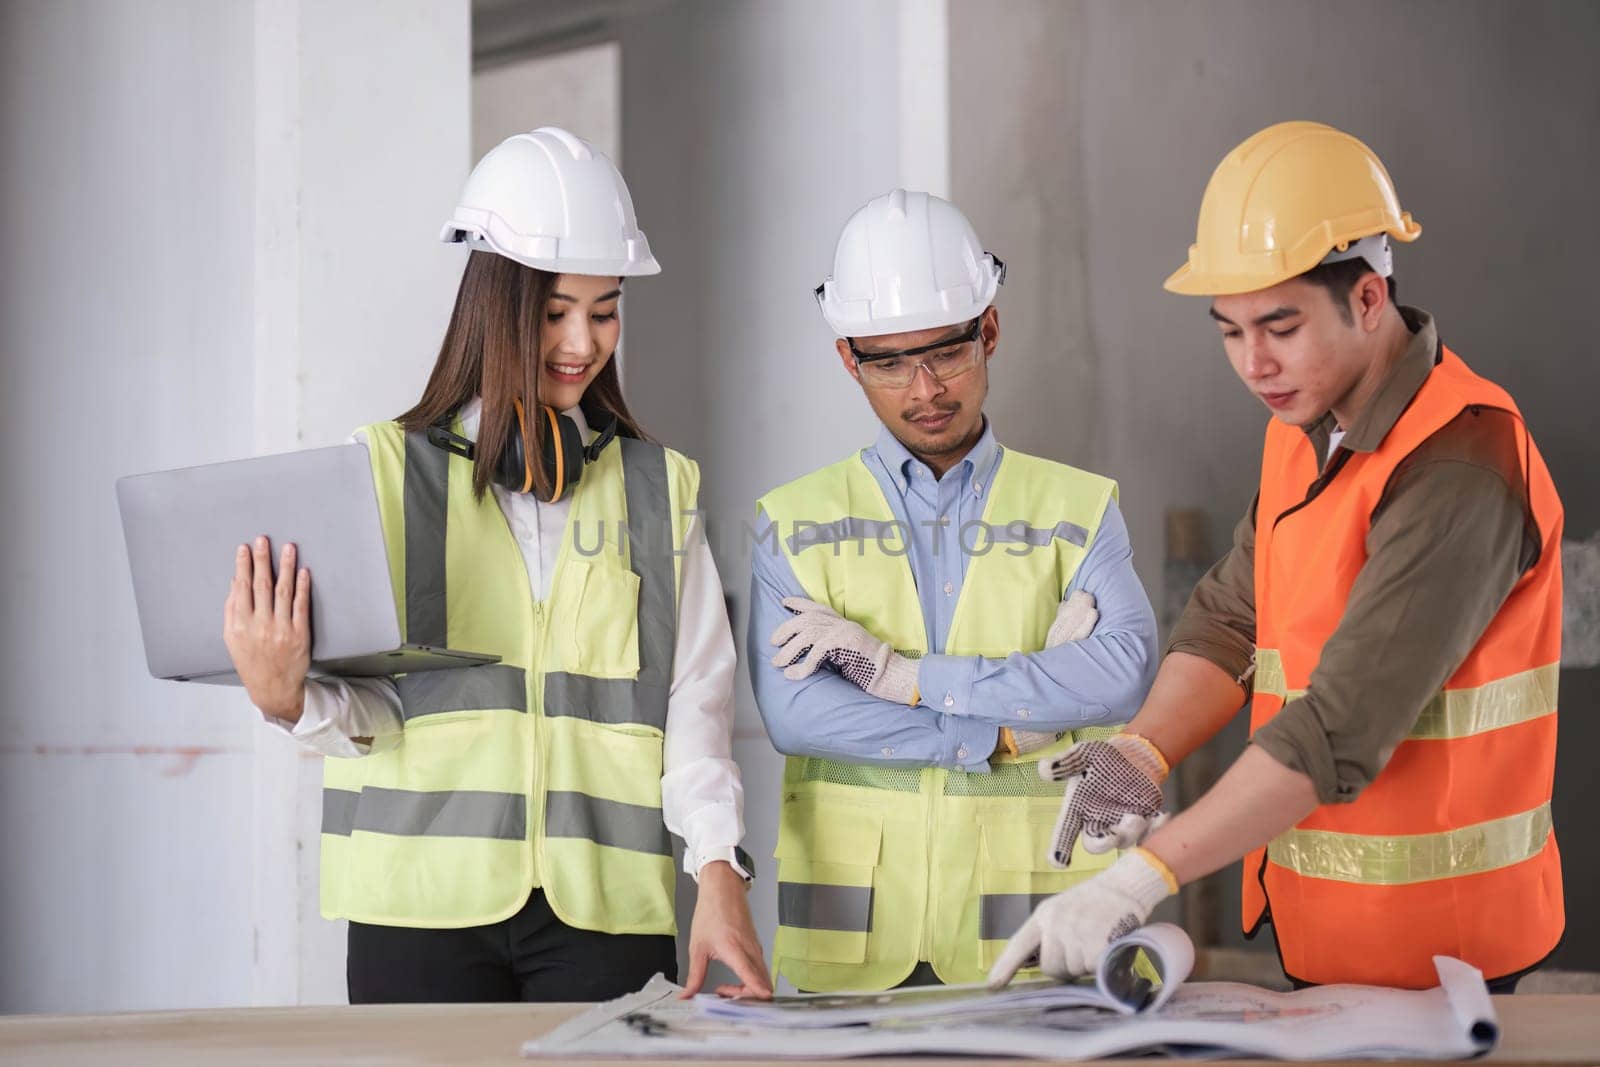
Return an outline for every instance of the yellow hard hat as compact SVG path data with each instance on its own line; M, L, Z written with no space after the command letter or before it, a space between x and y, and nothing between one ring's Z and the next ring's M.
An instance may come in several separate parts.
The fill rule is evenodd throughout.
M1358 239L1383 234L1406 243L1418 238L1422 227L1400 208L1392 180L1374 152L1355 137L1321 123L1294 121L1275 124L1251 136L1228 154L1214 171L1202 199L1195 242L1189 250L1187 263L1165 280L1166 290L1187 295L1223 295L1263 290L1310 270L1332 252L1343 252Z

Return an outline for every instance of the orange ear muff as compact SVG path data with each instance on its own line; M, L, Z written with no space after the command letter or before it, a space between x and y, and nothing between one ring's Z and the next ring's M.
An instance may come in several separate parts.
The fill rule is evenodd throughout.
M526 493L532 489L534 484L534 476L531 465L531 451L527 446L529 439L525 409L520 398L514 398L513 403L518 425L518 431L524 444L522 451L523 461L523 483L517 492Z
M553 443L555 466L554 477L551 488L550 502L562 500L566 489L565 449L561 447L561 429L557 421L557 413L554 408L548 405L541 405L551 431L546 440ZM530 465L529 476L531 486L532 473Z

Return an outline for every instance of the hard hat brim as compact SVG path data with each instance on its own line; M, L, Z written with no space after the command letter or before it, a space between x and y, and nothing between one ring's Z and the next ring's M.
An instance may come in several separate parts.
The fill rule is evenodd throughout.
M1306 245L1288 254L1289 261L1281 271L1253 273L1224 273L1195 271L1187 261L1170 275L1162 285L1165 290L1181 295L1211 296L1234 295L1264 290L1293 279L1317 267L1327 254L1329 248L1377 234L1386 234L1396 242L1411 243L1419 238L1422 229L1407 212L1403 217L1404 225L1368 232L1339 233L1327 241Z
M1195 272L1186 263L1171 274L1162 285L1165 290L1179 295L1204 296L1237 295L1271 288L1304 272L1298 272L1285 276L1274 274L1211 274Z
M440 240L444 243L462 243L475 250L491 252L532 268L558 274L629 277L654 275L661 272L661 267L646 246L643 256L633 259L589 259L569 257L549 258L522 254L502 246L492 235L465 228L453 219L442 228Z
M875 337L964 324L983 314L994 303L990 301L955 310L943 310L869 321L848 321L837 319L824 312L824 319L837 336L848 338Z

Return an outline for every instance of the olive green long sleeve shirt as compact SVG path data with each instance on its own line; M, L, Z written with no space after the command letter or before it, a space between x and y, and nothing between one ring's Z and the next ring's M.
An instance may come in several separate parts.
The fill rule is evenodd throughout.
M1536 562L1540 544L1516 448L1520 425L1506 412L1470 407L1427 439L1399 465L1374 510L1365 543L1367 558L1350 592L1344 615L1323 649L1304 696L1290 701L1251 740L1282 764L1309 776L1322 803L1351 801L1378 775L1423 709L1469 654L1519 578ZM1199 582L1167 648L1201 656L1247 684L1255 646L1254 547L1256 505L1254 501L1235 529L1232 548ZM1403 414L1439 358L1440 346L1434 320L1423 310L1401 307L1413 340L1338 445L1353 452L1374 452ZM1304 430L1315 448L1322 470L1328 471L1334 419L1330 412Z

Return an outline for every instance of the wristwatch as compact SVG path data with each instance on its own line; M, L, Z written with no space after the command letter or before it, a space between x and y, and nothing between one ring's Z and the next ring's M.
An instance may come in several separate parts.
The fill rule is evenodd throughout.
M689 871L698 881L698 872L705 864L717 861L727 862L740 877L748 884L755 879L755 864L748 852L739 846L708 849L694 857L696 863Z

